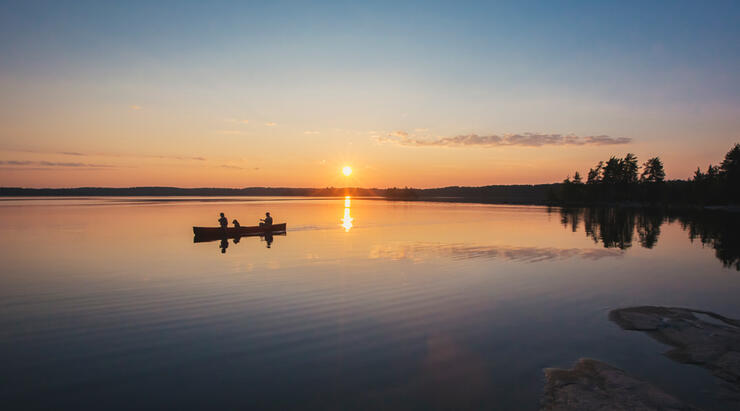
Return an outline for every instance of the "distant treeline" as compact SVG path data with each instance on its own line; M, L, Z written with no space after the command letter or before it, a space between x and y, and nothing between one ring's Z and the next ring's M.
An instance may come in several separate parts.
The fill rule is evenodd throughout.
M386 189L349 187L305 188L279 188L261 187L239 188L191 188L157 187L106 188L94 187L68 188L48 188L40 189L7 187L0 189L0 196L303 196L326 197L349 196L368 197L383 197L388 199L409 201L416 200L455 201L491 203L545 204L549 193L559 184L547 184L543 185L509 185L474 187L461 187L457 186L431 189L393 188Z
M578 171L550 192L548 199L554 204L604 204L622 202L631 202L647 204L674 204L719 205L740 203L740 144L736 144L726 155L723 161L718 165L709 165L704 173L698 167L692 179L666 181L663 163L659 157L650 158L640 166L636 157L629 152L624 158L612 157L605 161L601 161L588 171L585 181Z
M474 187L454 186L426 189L406 188L391 188L384 190L384 197L391 200L416 201L443 201L458 202L528 204L547 204L552 192L557 190L560 184L541 184L537 185L495 185Z
M322 188L292 188L270 187L228 188L188 188L166 187L140 187L118 188L94 187L66 188L44 188L40 189L28 188L0 187L0 196L323 196L343 196L347 195L362 196L382 196L382 190L351 187L339 188L332 187Z

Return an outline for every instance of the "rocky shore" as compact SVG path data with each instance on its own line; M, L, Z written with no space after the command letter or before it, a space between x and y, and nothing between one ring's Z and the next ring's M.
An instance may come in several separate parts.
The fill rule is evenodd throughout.
M622 370L605 363L591 359L583 358L578 360L571 370L550 368L545 370L546 382L542 409L554 411L577 410L695 410L695 409L649 383L630 376Z
M740 391L740 321L728 318L712 312L680 308L644 306L613 310L608 317L623 329L642 331L658 341L674 348L664 354L668 357L679 362L699 365L710 370L718 377L733 385Z
M722 379L730 389L739 394L731 400L740 400L740 321L711 312L684 308L643 306L612 310L608 318L624 329L642 331L660 342L673 347L665 355L669 358L682 363L694 364L708 369L716 376ZM693 410L697 409L655 386L632 376L620 369L594 359L582 358L570 369L560 369L550 368L545 370L546 383L542 405L542 410Z

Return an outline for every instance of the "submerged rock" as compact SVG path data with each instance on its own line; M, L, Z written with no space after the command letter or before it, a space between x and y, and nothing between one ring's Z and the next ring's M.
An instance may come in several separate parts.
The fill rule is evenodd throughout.
M542 410L693 410L697 409L684 403L649 383L643 381L628 375L623 371L608 364L592 359L583 358L578 360L573 368L568 370L551 368L545 370L546 382Z
M644 306L612 310L608 317L623 329L644 331L653 338L665 344L676 347L665 354L670 358L681 363L697 364L710 370L717 376L733 385L735 389L740 389L740 321L727 318L715 313L681 308Z

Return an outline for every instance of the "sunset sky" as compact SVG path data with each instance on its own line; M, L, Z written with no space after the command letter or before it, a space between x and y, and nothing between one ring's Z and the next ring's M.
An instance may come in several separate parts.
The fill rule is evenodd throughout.
M565 2L513 2L501 5L466 2L205 2L3 1L0 16L0 186L51 187L92 186L274 186L315 187L351 185L369 187L553 183L612 155L636 154L641 161L658 154L664 161L668 178L688 178L697 167L719 162L740 135L740 2ZM354 171L348 178L341 173L345 165Z

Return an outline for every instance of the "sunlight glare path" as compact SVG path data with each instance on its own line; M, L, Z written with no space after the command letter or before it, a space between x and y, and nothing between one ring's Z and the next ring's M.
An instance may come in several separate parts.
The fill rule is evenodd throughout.
M351 197L349 196L345 196L345 203L344 216L342 219L342 227L344 227L345 231L345 232L349 232L353 225L352 223L353 219L350 215Z

